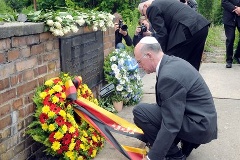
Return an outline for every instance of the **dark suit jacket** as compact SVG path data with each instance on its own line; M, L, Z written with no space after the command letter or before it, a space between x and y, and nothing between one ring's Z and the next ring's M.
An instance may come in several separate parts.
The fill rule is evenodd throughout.
M204 27L210 24L210 22L201 15L192 9L188 6L176 0L156 0L152 2L152 3L148 8L146 13L149 20L153 28L156 32L156 37L159 42L160 43L162 48L165 52L172 48L178 44L186 40L185 34L184 33L184 29L188 28L192 36Z
M213 99L208 87L198 71L194 68L187 62L177 57L172 56L164 55L161 61L158 74L156 86L156 99L157 103L161 109L162 116L162 120L161 127L159 131L152 147L149 153L149 157L155 157L158 159L164 158L173 142L176 136L186 141L198 144L202 144L210 142L212 140L217 138L217 115L214 104Z
M237 21L238 26L240 26L240 16L236 16L238 15L234 12L232 12L235 8L235 6L240 6L240 0L222 0L222 6L224 10L223 11L223 23L226 25L235 26Z

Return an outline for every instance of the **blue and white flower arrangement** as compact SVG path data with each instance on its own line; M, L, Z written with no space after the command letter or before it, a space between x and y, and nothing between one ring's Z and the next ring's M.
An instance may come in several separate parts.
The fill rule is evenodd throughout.
M142 89L142 83L141 78L139 73L139 69L136 60L131 55L131 53L125 50L121 49L122 50L116 49L107 56L104 61L104 72L105 78L108 83L113 83L115 86L115 92L110 95L112 101L123 101L124 105L133 105L139 103L142 97L143 92Z

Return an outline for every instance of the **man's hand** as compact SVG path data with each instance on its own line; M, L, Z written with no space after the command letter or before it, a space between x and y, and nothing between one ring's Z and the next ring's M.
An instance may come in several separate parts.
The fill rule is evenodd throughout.
M240 7L236 6L235 5L235 9L231 12L235 12L239 17L240 15Z

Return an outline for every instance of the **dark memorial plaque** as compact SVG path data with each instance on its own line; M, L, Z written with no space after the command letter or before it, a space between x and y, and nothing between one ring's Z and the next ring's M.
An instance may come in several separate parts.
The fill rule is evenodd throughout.
M103 81L103 65L104 61L103 44L103 33L100 31L96 31L98 32L93 32L79 35L75 35L70 37L64 37L60 38L60 48L61 71L70 73L74 75L82 76L83 80L83 83L85 83L91 88L97 85L101 82Z

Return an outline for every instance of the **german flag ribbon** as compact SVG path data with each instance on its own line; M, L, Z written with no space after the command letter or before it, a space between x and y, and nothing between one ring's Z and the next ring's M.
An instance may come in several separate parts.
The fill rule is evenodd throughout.
M78 85L80 85L79 77L76 77L73 81L69 80L65 83L66 89L66 93L67 99L72 101L75 105L74 106L74 110L77 114L79 116L83 119L98 131L100 132L102 136L121 153L127 158L133 160L141 160L146 154L146 150L144 149L121 145L118 142L113 136L110 131L116 132L120 134L136 138L142 141L144 141L144 136L143 131L134 124L131 123L112 113L104 109L92 102L82 97L77 97L77 91Z

